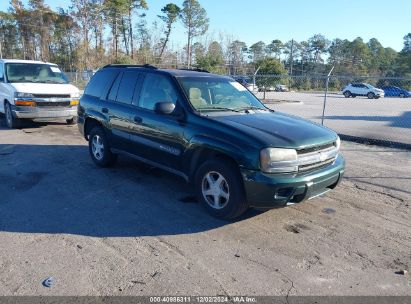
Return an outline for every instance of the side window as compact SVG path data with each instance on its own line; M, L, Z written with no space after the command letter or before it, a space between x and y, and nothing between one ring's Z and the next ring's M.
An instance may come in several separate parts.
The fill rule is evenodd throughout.
M100 97L108 84L112 82L117 75L119 73L115 70L106 70L102 70L97 72L92 78L88 84L85 90L85 94L90 95L96 97Z
M156 103L161 102L171 102L176 104L177 100L177 93L172 83L168 77L160 74L154 74L148 73L145 78L140 95L139 106L146 109L153 110Z
M107 99L111 101L115 101L117 97L117 94L119 87L122 76L122 73L119 73L111 87L110 90L109 94Z
M131 104L133 99L133 94L138 80L139 72L133 71L127 71L125 72L124 72L119 85L116 101L122 103Z

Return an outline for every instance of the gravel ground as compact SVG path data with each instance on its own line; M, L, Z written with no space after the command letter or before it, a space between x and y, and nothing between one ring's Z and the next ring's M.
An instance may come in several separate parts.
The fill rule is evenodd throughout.
M67 126L58 122L47 125L37 124L21 130L0 130L0 295L282 295L411 295L411 275L395 274L402 270L411 270L411 189L411 152L343 142L342 152L347 162L346 176L338 188L322 197L290 207L262 212L251 210L236 222L219 221L208 216L195 201L189 187L181 180L172 175L122 157L114 168L106 169L96 168L88 155L86 143L79 135L76 126ZM42 287L42 281L52 275L56 280L51 288Z

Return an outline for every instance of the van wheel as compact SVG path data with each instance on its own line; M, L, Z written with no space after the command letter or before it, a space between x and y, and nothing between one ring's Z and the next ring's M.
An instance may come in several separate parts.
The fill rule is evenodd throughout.
M97 126L97 127L93 128L89 135L89 152L91 157L95 164L101 167L108 167L114 164L117 159L117 155L112 153L106 136L104 131L101 127Z
M218 160L210 160L202 164L198 169L196 173L195 182L196 193L199 200L208 213L215 217L228 220L238 217L246 211L248 207L243 186L242 178L237 167L232 164Z
M7 101L5 104L5 114L6 126L11 129L18 128L21 126L21 120L17 118L13 117L11 106Z
M345 98L349 98L351 96L351 92L349 91L348 91L344 92L344 94Z
M76 117L74 117L70 119L66 119L66 123L69 125L73 125L77 123L77 121Z
M375 98L375 94L371 92L370 91L367 95L368 99L374 99Z

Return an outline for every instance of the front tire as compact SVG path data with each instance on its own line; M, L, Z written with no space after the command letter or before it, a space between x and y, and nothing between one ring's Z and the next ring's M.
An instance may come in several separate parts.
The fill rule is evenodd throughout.
M77 123L77 121L76 117L74 117L70 119L66 119L66 123L69 125L73 125Z
M400 93L399 96L401 98L405 98L405 94L404 93Z
M7 101L5 104L5 114L6 126L11 129L19 128L21 125L21 120L17 118L14 117L12 113L11 106Z
M228 220L238 217L246 211L248 207L244 190L242 178L237 167L230 163L230 162L218 160L210 160L202 164L197 170L195 180L195 186L197 197L198 199L209 214L217 218Z
M376 95L372 92L369 92L367 95L368 99L374 99Z
M89 152L91 157L95 164L101 167L108 167L114 164L118 156L111 152L109 144L106 136L104 130L98 126L93 128L89 135Z

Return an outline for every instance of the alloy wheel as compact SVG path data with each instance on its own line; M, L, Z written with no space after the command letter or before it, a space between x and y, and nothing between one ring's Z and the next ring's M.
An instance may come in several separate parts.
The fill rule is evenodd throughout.
M230 195L229 191L229 187L227 182L223 175L215 171L211 171L206 174L203 178L202 183L202 193L205 200L212 208L217 209L222 209L228 204Z

